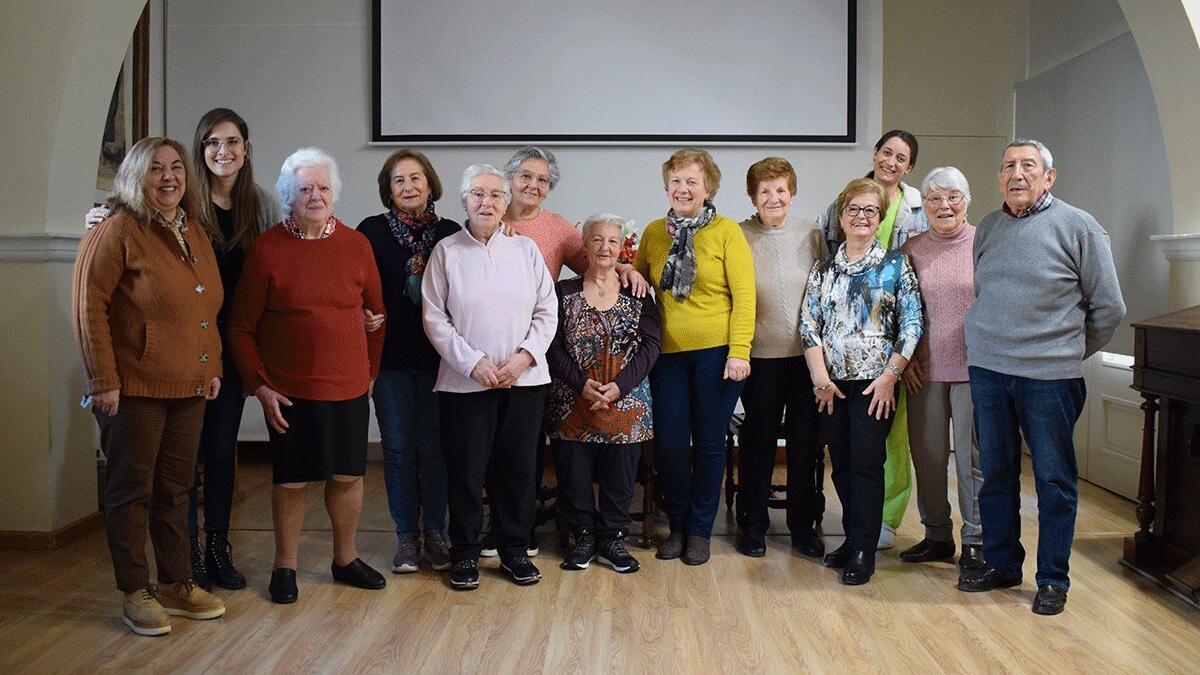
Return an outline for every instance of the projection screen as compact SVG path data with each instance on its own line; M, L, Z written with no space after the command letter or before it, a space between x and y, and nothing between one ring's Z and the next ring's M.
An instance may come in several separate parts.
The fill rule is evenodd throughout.
M855 142L855 2L851 0L766 0L745 4L711 0L564 0L557 2L514 0L496 4L451 0L426 3L407 0L373 0L373 141L404 143L764 143Z

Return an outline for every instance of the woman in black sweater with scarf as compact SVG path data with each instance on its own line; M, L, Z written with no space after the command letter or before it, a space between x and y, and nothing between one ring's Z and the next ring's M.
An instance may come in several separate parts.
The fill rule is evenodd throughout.
M458 223L437 216L433 205L443 195L440 179L427 158L420 152L404 149L389 155L378 176L379 195L387 212L364 219L357 229L369 239L381 279L387 319L381 372L374 385L373 397L382 440L387 497L399 541L391 570L399 574L418 571L419 538L423 528L425 558L439 571L451 565L444 532L447 512L446 471L439 440L438 402L433 390L440 358L427 339L422 325L420 301L421 278L431 250L441 239L460 230Z

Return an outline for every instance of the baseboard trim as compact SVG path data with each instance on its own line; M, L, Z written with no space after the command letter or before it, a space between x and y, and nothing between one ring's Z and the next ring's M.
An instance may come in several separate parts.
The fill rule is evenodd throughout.
M96 530L102 526L103 514L97 511L53 531L20 531L0 530L0 550L53 550L74 542Z

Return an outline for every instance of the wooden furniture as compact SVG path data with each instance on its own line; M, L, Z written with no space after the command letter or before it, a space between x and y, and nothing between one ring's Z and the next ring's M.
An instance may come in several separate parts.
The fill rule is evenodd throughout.
M1145 415L1137 509L1138 532L1124 541L1124 554L1121 563L1156 581L1196 609L1200 609L1200 442L1200 305L1188 309L1134 323L1135 338L1132 388L1138 391L1144 400L1141 408Z

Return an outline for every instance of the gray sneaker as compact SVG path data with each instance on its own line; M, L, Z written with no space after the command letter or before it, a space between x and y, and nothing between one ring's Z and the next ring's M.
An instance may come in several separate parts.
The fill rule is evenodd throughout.
M429 531L424 533L424 558L431 563L432 569L440 571L450 569L452 563L449 552L445 533L436 531Z
M710 539L705 537L695 536L688 536L686 540L685 549L681 556L682 562L688 565L701 565L707 563L710 558Z
M671 532L667 539L660 544L655 557L661 560L669 560L679 558L683 552L684 548L684 535L680 533Z
M392 562L392 573L411 573L419 571L418 558L418 536L414 534L399 535L397 550Z

